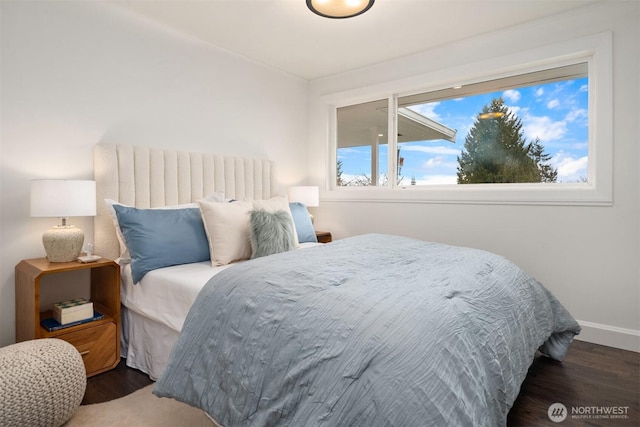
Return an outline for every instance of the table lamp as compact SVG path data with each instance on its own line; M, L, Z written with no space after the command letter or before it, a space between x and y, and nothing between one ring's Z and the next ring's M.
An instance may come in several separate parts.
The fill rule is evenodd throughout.
M57 217L61 219L61 224L53 227L43 234L42 239L47 258L51 262L67 262L76 260L80 254L84 241L84 234L82 230L67 223L68 217L91 216L96 216L96 192L95 181L87 180L32 180L31 185L31 217Z
M289 202L298 202L303 204L307 207L315 207L319 206L319 187L315 186L295 186L288 189L288 196ZM313 215L309 212L312 222L312 224L314 220Z

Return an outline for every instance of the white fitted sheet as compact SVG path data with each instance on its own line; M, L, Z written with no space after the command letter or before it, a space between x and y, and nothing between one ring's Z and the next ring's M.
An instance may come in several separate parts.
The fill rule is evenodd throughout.
M165 325L176 332L180 332L187 314L190 308L202 287L217 273L234 265L230 264L223 266L213 267L210 261L186 264L156 269L146 274L138 284L134 286L131 274L131 264L125 264L122 268L121 302L129 309L140 315Z
M204 285L216 274L237 264L233 263L227 265L213 267L210 261L178 265L153 270L147 273L137 285L133 284L130 264L121 264L121 303L129 309L138 314L165 325L171 329L180 332L187 314L196 297ZM299 249L315 246L320 243L301 243Z
M133 284L130 263L121 264L121 289L122 317L121 356L125 358L127 366L143 371L154 381L160 376L166 364L171 350L178 337L187 314L202 287L217 273L234 265L213 267L210 261L180 265L158 269L147 273L137 285Z

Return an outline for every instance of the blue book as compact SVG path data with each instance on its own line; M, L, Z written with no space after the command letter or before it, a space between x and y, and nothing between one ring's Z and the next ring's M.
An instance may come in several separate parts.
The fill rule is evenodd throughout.
M94 315L93 317L66 324L61 324L53 318L48 318L41 320L40 325L49 331L54 331L74 326L85 323L91 322L97 320L103 319L104 315L99 312L94 310Z

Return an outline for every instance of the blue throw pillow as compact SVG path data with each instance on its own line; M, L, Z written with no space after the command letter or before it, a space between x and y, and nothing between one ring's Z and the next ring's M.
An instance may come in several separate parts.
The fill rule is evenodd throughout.
M317 242L316 234L307 208L304 204L297 202L291 202L289 205L298 237L299 243L312 242Z
M199 208L173 209L168 210L160 209L140 209L119 205L114 205L119 225L130 253L132 273L134 283L138 283L147 272L159 268L175 265L205 261L210 259L209 245Z

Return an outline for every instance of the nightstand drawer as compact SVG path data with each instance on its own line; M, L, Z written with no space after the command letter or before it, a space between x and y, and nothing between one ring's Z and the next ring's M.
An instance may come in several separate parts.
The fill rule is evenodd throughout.
M88 327L84 329L66 334L56 336L70 343L76 347L82 355L88 377L112 368L118 363L116 351L116 323L108 322L92 327Z

